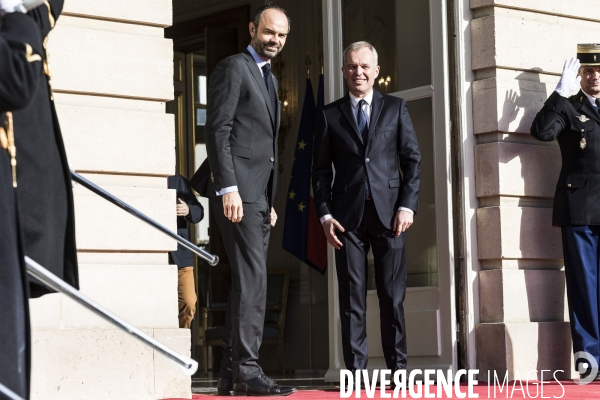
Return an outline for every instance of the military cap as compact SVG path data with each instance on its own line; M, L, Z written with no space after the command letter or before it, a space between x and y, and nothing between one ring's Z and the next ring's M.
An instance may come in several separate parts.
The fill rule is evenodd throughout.
M577 56L582 66L600 66L600 43L591 43L587 44L577 44Z

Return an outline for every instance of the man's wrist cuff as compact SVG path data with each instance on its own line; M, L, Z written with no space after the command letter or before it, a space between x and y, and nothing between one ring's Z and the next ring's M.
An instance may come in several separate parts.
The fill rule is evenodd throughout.
M323 216L320 219L321 224L322 224L329 219L333 218L331 214L327 214Z

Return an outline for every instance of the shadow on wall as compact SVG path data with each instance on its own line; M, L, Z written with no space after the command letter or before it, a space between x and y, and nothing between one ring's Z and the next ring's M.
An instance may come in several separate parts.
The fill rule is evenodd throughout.
M571 345L568 324L565 324L565 281L562 269L562 249L559 229L551 226L551 209L555 186L561 166L560 152L556 144L542 143L537 146L516 145L515 153L507 158L519 157L521 172L523 198L519 199L520 224L519 239L520 257L518 268L524 270L523 274L528 310L528 320L535 324L529 327L537 332L537 379L552 379L553 372L560 370L565 372L555 374L558 379L570 379L570 365ZM524 72L515 77L519 85L518 92L511 89L506 91L502 115L499 121L499 129L504 132L529 134L533 120L547 98L546 83L541 82L539 72ZM509 351L529 351L518 343L512 343ZM512 354L513 361L521 357L517 354ZM550 370L541 376L543 370Z
M538 68L531 70L540 72L524 72L520 74L515 78L519 85L518 92L512 89L506 91L502 114L498 123L499 130L502 132L519 133L529 133L531 125L536 114L542 107L547 97L546 84L540 81L539 73L542 71Z

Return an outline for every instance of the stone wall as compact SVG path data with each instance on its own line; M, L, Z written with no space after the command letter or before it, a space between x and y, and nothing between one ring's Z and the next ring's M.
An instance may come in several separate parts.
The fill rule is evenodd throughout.
M471 27L471 67L476 77L472 85L473 129L476 136L475 155L476 194L478 199L477 222L478 251L481 268L479 275L479 304L480 322L476 327L477 367L480 371L480 380L487 380L487 371L494 370L503 377L507 370L509 379L524 378L532 370L565 370L556 377L569 378L572 370L570 334L566 302L560 230L551 226L552 196L561 165L558 144L537 142L528 134L533 119L557 84L565 59L576 56L576 43L600 42L600 4L592 0L565 2L557 0L470 0L473 16ZM529 379L540 379L542 373L532 374Z
M173 42L164 38L164 27L171 25L172 5L170 0L66 0L64 11L50 37L48 46L54 92L68 157L72 168L170 228L175 229L175 193L167 189L166 177L175 172L175 141L173 116L165 114L165 102L173 98ZM168 397L191 397L191 381L176 365L61 295L53 294L31 301L33 336L32 399L156 399ZM190 331L178 329L177 310L177 268L168 265L167 252L176 248L176 243L83 188L75 185L76 228L82 292L165 344L189 356Z

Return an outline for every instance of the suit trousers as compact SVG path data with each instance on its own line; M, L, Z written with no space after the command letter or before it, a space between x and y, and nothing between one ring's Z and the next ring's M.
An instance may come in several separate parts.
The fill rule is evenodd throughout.
M573 348L573 352L585 351L595 358L600 366L600 326L599 322L600 264L600 249L599 245L600 231L600 226L593 226L584 225L580 226L561 226L562 235L567 292ZM586 361L581 358L575 361L575 366L578 370L578 363Z
M243 217L240 223L232 223L224 215L221 196L210 200L221 233L230 264L232 276L232 284L227 305L226 322L226 336L223 342L223 356L219 376L241 382L249 380L262 374L262 369L258 364L259 350L263 336L266 302L267 274L266 268L267 252L271 228L270 223L270 210L266 194L254 203L243 203Z
M393 370L406 368L407 354L406 335L403 304L406 290L405 232L398 237L381 223L373 200L366 200L363 217L359 226L355 231L347 231L338 235L343 245L341 249L335 251L337 276L338 280L343 352L346 368L350 370L363 369L367 368L368 354L366 328L366 299L368 279L368 253L372 246L375 269L375 278L380 311L380 324L382 345L387 368Z

